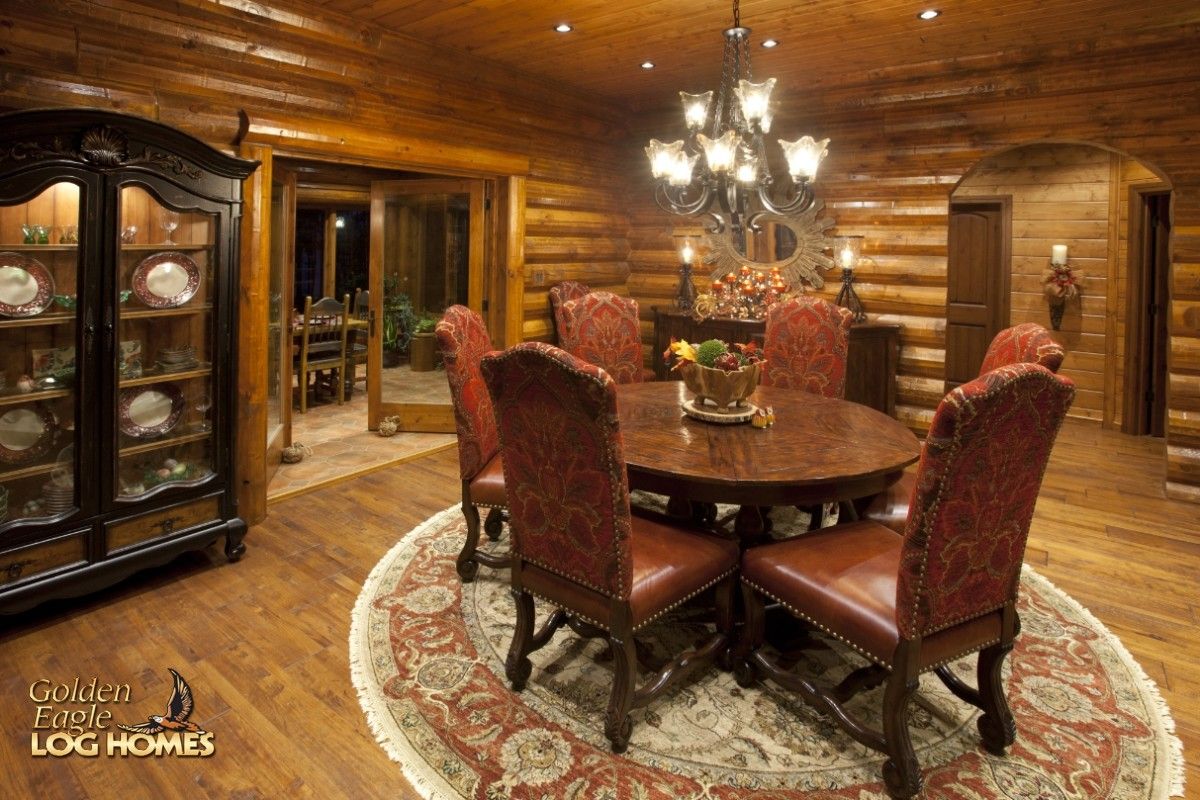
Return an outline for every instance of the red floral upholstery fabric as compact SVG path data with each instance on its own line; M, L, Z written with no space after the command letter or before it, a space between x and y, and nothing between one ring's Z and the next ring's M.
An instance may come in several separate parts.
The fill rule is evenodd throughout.
M493 349L484 321L469 308L456 304L448 308L436 327L435 331L449 384L453 403L459 451L460 471L463 480L473 479L497 452L499 443L490 396L479 370L480 359Z
M1056 373L1061 365L1065 355L1062 346L1054 340L1045 328L1035 323L1025 323L1002 330L997 334L990 344L985 354L980 370L980 375L1003 365L1022 362L1037 363Z
M623 384L644 381L643 357L637 301L607 292L592 292L564 304L563 312L568 332L569 346L564 348L574 356L604 369L616 382Z
M851 312L820 298L803 295L773 304L768 309L765 328L764 349L765 366L760 380L767 385L798 389L830 397L844 397L849 329L854 318Z
M547 343L528 342L482 359L482 373L492 394L501 442L514 555L616 599L629 599L631 581L630 508L625 464L617 419L615 384L607 373Z
M549 289L549 298L559 346L564 349L569 349L570 342L565 319L563 315L563 306L568 302L582 297L590 292L590 288L585 284L573 281L563 281Z
M1075 392L1073 384L1036 364L1021 363L1001 367L949 392L937 408L918 467L916 488L905 532L896 602L898 628L904 638L923 636L992 611L1015 599L1030 522L1050 451Z

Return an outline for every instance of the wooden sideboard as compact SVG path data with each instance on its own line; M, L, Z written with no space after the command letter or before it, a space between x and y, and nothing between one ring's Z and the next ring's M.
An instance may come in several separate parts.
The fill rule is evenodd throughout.
M867 322L851 327L847 369L846 399L865 405L894 416L896 397L896 374L899 357L899 325ZM654 371L659 380L679 377L667 371L662 355L672 337L695 343L714 338L740 343L755 340L762 343L765 325L763 320L744 320L728 318L710 318L697 322L689 313L654 306Z

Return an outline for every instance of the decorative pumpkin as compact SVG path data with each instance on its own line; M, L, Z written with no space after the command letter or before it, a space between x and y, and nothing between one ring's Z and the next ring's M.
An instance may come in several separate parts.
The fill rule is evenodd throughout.
M310 447L298 442L296 442L287 447L283 448L281 456L283 463L298 463L302 461L306 455L311 455L313 451Z

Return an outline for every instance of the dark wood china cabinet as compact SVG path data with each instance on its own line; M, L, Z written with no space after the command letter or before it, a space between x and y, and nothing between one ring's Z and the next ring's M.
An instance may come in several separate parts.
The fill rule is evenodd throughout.
M203 548L223 536L228 559L241 557L246 526L237 514L232 453L236 366L236 309L242 182L257 165L222 153L184 133L152 121L100 110L56 109L0 115L0 613L15 613L49 598L77 595L106 586L137 570L164 563L183 551Z

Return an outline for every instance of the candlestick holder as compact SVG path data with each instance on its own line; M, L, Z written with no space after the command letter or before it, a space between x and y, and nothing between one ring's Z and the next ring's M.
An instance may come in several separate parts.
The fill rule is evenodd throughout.
M854 270L843 268L842 273L842 285L835 301L837 305L849 309L853 314L855 322L860 323L866 321L867 317L860 300L853 286Z
M697 293L692 277L692 267L690 263L685 262L680 265L679 274L679 281L676 292L675 304L678 309L684 311L691 311L695 304Z

